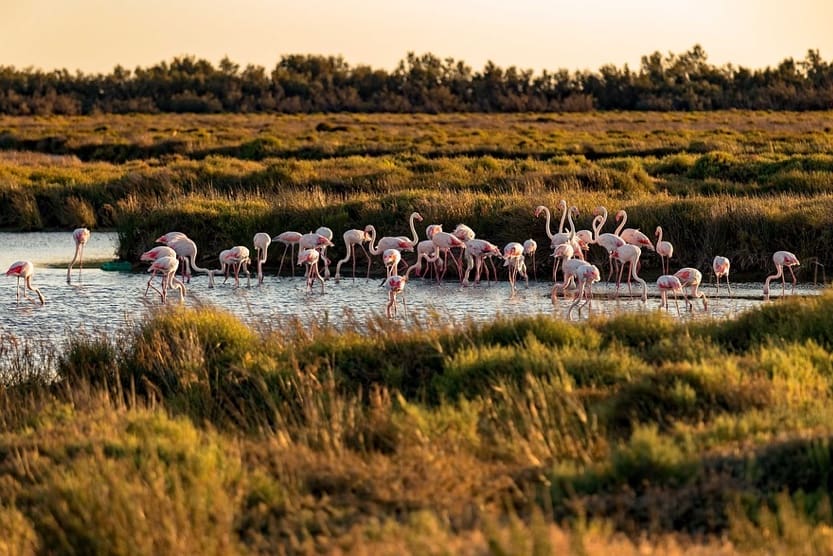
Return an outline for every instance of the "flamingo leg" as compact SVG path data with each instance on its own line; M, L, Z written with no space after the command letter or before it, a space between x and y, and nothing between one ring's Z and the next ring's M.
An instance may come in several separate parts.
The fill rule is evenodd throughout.
M791 294L794 294L794 292L797 280L793 270L792 266L788 266L787 268L788 268L791 274L792 278L792 285Z
M536 261L535 252L532 253L533 263L533 273L534 281L538 282L537 281L537 268Z
M277 276L280 276L285 257L286 253L286 252L290 246L291 245L287 243L286 245L285 243L285 248L281 258L281 260L278 271Z

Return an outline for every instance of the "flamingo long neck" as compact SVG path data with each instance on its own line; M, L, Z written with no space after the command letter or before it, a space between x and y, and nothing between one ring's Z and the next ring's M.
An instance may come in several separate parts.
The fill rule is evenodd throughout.
M547 235L550 240L555 236L551 230L551 213L547 207L542 207L546 217L545 226Z
M662 240L663 235L663 231L661 227L659 226L658 225L656 232L657 230L657 234L658 238L656 243L659 244Z
M188 255L185 259L188 260L193 271L207 274L211 273L209 269L198 266L196 262L196 254L195 252Z
M568 211L566 203L564 203L563 206L562 214L559 225L558 232L559 233L563 233L564 229L565 218L567 218Z
M381 252L376 244L376 240L377 234L375 227L372 225L367 225L370 230L371 238L370 237L369 249L370 253L374 255L378 255L382 253Z
M595 217L591 225L593 232L593 241L597 243L600 235L601 235L601 229L606 219L606 214L604 218L600 215Z
M567 213L567 218L569 223L570 231L570 236L571 238L575 236L575 226L572 217L572 209L575 207L571 207L569 211Z
M764 291L767 292L769 288L769 285L772 280L776 280L783 275L783 265L776 265L776 273L767 277L765 282Z
M31 276L27 276L24 280L25 286L29 289L37 294L42 305L45 304L45 300L39 288L33 287L31 284Z
M416 211L410 215L410 228L412 233L413 241L413 245L417 245L418 241L419 241L417 232L415 228L415 224L414 221L417 215Z
M615 235L620 236L622 230L623 230L625 225L627 221L627 213L624 209L619 212L624 216L622 216L622 220L619 225L616 229L614 233Z
M595 239L598 239L598 236L606 221L608 217L608 212L605 207L601 206L601 214L596 217L593 222L595 223L597 218L599 222L597 229L594 224L593 228L596 233Z

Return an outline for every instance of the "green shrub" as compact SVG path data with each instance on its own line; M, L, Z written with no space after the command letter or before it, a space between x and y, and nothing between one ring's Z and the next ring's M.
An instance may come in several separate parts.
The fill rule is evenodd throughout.
M686 450L679 447L671 438L662 436L655 425L648 425L634 430L627 444L619 447L613 451L611 458L613 475L618 482L628 484L636 488L643 488L647 485L670 484L679 486L692 478L697 470L696 462L692 461Z

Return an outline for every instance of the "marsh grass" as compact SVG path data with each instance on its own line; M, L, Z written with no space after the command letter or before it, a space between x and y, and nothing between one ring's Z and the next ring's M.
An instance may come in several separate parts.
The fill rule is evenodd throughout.
M113 337L78 336L59 351L55 360L39 357L37 347L20 350L7 341L3 359L9 372L21 373L0 389L0 528L11 553L36 551L138 553L178 552L229 553L364 551L370 553L514 550L563 548L576 553L635 552L649 547L674 553L755 552L777 529L776 545L788 552L808 539L823 547L831 524L828 500L832 464L830 398L833 387L833 357L823 330L829 329L829 293L820 297L766 305L738 321L678 323L657 314L636 320L626 316L575 325L538 316L448 327L425 321L410 329L374 318L351 330L293 321L255 331L224 312L208 308L164 311ZM657 339L686 338L686 347L669 360ZM787 334L775 324L800 311L805 324Z

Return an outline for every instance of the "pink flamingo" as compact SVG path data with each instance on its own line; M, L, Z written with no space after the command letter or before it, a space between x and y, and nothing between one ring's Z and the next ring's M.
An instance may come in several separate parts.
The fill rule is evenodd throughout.
M582 261L579 267L575 270L575 274L578 290L576 296L567 313L567 317L571 318L572 310L578 306L578 313L581 317L581 311L584 306L588 306L588 310L592 309L592 284L600 281L600 273L598 268L594 265ZM585 303L579 306L583 296L586 300Z
M433 269L435 278L439 281L440 276L440 272L439 268L443 263L439 256L439 249L431 239L420 241L417 245L417 259L415 263L408 268L407 273L415 272L417 276L422 276L422 260L424 259L428 266L425 275L426 279Z
M684 267L673 274L680 280L685 296L685 288L690 288L690 295L692 299L701 298L703 303L704 311L707 310L707 299L704 293L699 290L702 279L702 273L697 269L690 267ZM685 297L689 311L693 309L693 302L689 301L687 296Z
M619 233L620 237L628 244L635 245L641 248L646 248L652 251L654 250L654 246L648 237L638 229L630 228L624 228ZM620 228L627 222L627 214L625 210L619 210L616 216L618 222L621 214L622 223L620 224Z
M183 282L189 283L191 276L191 270L209 275L209 285L213 284L213 273L208 269L199 266L196 261L197 247L194 241L186 237L182 237L168 241L167 245L176 251L178 257L184 262L182 272Z
M434 233L443 231L442 229L442 225L440 224L431 224L426 227L426 236L429 240L433 237Z
M76 228L72 234L75 245L75 254L67 269L67 283L71 284L71 270L77 258L79 264L79 281L81 276L83 252L84 248L90 237L90 230L86 228Z
M324 293L324 280L318 268L318 263L320 256L319 252L316 249L308 248L299 253L297 264L299 265L306 264L307 268L305 273L306 281L306 287L308 292L312 292L312 287L316 279L321 281L321 292Z
M563 296L566 300L566 292L568 287L574 282L578 283L578 273L586 262L580 259L572 258L572 246L568 244L563 244L555 251L561 255L563 279L561 286ZM554 283L551 293L551 302L556 305L558 284ZM576 294L581 295L581 289Z
M185 286L183 282L175 277L175 275L178 269L179 263L176 257L166 256L162 256L154 259L147 272L152 272L154 276L158 272L162 274L162 278L161 291L156 289L149 280L149 286L159 293L161 298L162 304L166 302L168 288L175 288L179 290L180 294L180 302L184 299L186 292Z
M250 257L250 250L245 246L233 246L227 253L224 259L221 259L221 263L225 263L226 267L231 267L234 269L235 283L235 288L239 287L239 274L242 268L247 277L247 287L250 287L250 272L247 265L251 262Z
M285 257L287 250L291 249L291 260L294 260L295 246L299 244L302 234L294 231L285 231L278 235L273 237L272 241L284 244L285 248L282 255L277 276L280 276ZM294 277L294 267L291 263L290 266L292 273L292 277Z
M641 254L641 249L637 246L628 243L615 249L612 254L613 259L617 261L621 264L617 280L617 285L616 296L618 297L619 289L625 264L629 264L628 284L629 294L632 293L631 286L631 278L641 283L643 289L642 298L643 302L647 301L647 286L646 281L639 277L637 267Z
M461 223L462 224L458 224L452 234L459 239L464 242L475 238L476 235L473 229L466 225Z
M526 279L528 284L528 277L526 273L522 244L515 242L510 242L505 246L503 250L504 266L508 267L511 293L513 297L516 291L515 285L518 273Z
M5 274L7 276L17 276L16 297L19 303L21 289L20 284L21 277L24 281L24 285L22 290L24 299L35 301L27 295L26 290L28 289L36 293L40 301L41 305L45 305L45 300L39 288L33 287L31 281L34 271L34 265L29 261L16 261L8 268Z
M139 257L142 262L152 262L161 257L176 257L176 252L171 248L165 245L161 245L153 248L145 252ZM147 283L145 295L146 295L151 287L152 281L158 271L153 271Z
M449 252L455 264L461 283L464 278L462 267L462 250L465 248L465 243L454 235L450 233L440 231L434 233L431 240L437 247L444 256L444 267L441 279L443 278L448 267L447 262ZM459 247L461 251L460 259L457 258L451 250Z
M534 217L537 218L543 213L546 217L545 228L546 233L552 244L554 234L551 230L550 224L551 216L549 209L543 205L538 205L534 211ZM563 199L558 202L557 208L562 210L562 214L559 227L556 233L562 233L564 228L564 224L567 214L567 202ZM559 242L555 245L562 243L564 242Z
M263 232L254 234L253 243L256 250L258 285L262 285L264 278L262 270L263 265L267 259L267 252L272 240L270 235Z
M656 253L660 256L661 260L662 271L666 274L669 274L670 260L673 254L673 246L670 242L662 240L663 234L662 226L657 226L655 233L655 237L657 238L656 245Z
M397 249L388 249L384 251L382 259L386 269L387 278L398 273L398 267L402 260L400 251Z
M167 244L173 241L187 237L187 235L181 232L169 232L161 236L155 240L156 243L160 243Z
M531 255L533 262L533 276L535 281L537 282L536 258L537 246L537 242L533 239L530 238L523 243L524 255Z
M726 284L730 295L732 295L731 287L729 280L730 262L728 258L719 255L714 257L712 266L714 274L716 278L717 292L719 295L719 288L720 278L725 275L726 278Z
M782 278L782 298L785 294L785 277L782 269L786 266L792 276L792 287L791 292L793 294L797 280L792 267L801 265L799 261L793 253L786 251L776 251L772 258L776 268L776 273L767 277L764 284L763 292L765 300L769 300L769 285L772 279Z
M331 263L330 259L327 256L327 248L334 245L332 241L334 235L332 229L325 226L321 226L316 231L317 234L324 237L330 241L329 245L324 245L318 249L323 262L324 272L324 278L329 280L330 276L329 267Z
M408 279L407 272L405 276L393 275L386 278L383 284L388 293L388 302L386 306L386 316L390 319L395 318L397 314L396 299L398 295L402 294L403 311L406 311L406 308L404 294L404 289Z
M493 256L501 256L501 251L497 246L485 240L475 238L465 242L465 251L467 259L467 267L465 271L463 283L467 285L469 281L468 277L472 269L475 268L475 284L479 284L482 271L485 267L487 283L489 280L489 270L486 261L487 257L491 260ZM492 261L493 279L497 282L497 272Z
M660 275L657 280L657 286L660 292L661 298L661 307L665 307L668 312L668 302L667 295L669 291L673 293L678 316L680 316L677 294L680 293L685 296L681 282L675 275Z
M339 260L336 267L335 279L338 284L341 277L340 272L341 265L352 260L353 264L353 280L355 280L356 268L356 259L355 250L356 246L360 247L368 261L367 279L370 279L371 258L363 244L370 241L371 237L367 231L362 229L352 229L344 232L343 237L346 249L346 255L344 259Z
M617 248L625 244L625 241L618 235L626 222L621 222L614 233L601 233L601 230L607 219L608 215L607 209L603 206L599 206L594 209L594 218L592 226L594 233L594 243L601 246L607 251L609 259L609 272L607 280L609 282L612 278L614 263L613 264L612 252ZM619 211L616 216L617 221L621 220L621 213L624 211Z

